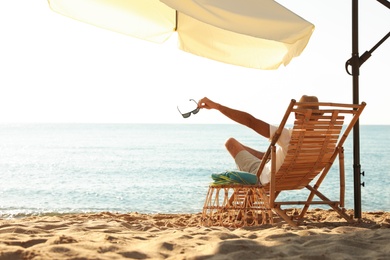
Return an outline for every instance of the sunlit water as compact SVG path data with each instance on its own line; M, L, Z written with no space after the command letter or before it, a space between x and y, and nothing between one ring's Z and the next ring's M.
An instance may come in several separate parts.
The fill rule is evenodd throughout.
M8 125L2 124L0 128L0 216L21 216L31 214L110 211L114 212L169 213L195 213L201 211L209 183L211 174L235 168L235 164L224 148L224 141L232 135L249 146L264 150L268 145L268 141L247 128L237 125L176 125L130 124L32 124ZM366 176L361 178L365 183L362 193L362 211L390 210L389 180L390 158L390 126L361 126L361 164ZM345 145L346 175L347 188L346 193L346 208L354 208L352 141L351 136ZM337 181L338 175L337 162L321 186L321 190L331 198L336 199L339 189ZM286 194L291 200L307 193L298 192L298 195Z

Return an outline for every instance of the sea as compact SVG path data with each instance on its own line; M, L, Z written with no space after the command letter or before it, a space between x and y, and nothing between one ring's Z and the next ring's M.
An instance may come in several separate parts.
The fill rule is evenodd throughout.
M268 140L260 136L250 129L237 124L0 124L0 218L15 218L33 215L102 212L126 213L130 212L149 213L197 213L201 212L209 185L212 181L211 174L236 169L235 163L223 145L228 137L234 137L243 143L259 150L265 150L268 146ZM360 162L362 171L361 204L362 211L390 211L390 125L361 125L360 130ZM354 209L353 145L352 132L345 145L346 191L346 209ZM339 193L338 179L339 175L339 168L337 160L322 184L320 190L331 199L336 200ZM303 191L281 193L280 198L293 200L303 198L308 195Z

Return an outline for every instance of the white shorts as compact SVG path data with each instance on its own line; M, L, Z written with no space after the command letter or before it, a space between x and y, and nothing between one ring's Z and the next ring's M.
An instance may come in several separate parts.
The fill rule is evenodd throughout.
M261 160L245 150L241 151L236 155L235 160L237 166L240 171L243 171L251 173L256 175L261 163Z

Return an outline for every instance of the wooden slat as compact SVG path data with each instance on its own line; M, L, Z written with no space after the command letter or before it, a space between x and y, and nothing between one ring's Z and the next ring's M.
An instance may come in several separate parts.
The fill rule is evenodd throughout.
M310 115L305 110L304 115L299 115L295 121L292 135L286 157L282 165L276 175L276 190L301 188L310 183L321 171L328 163L334 153L335 149L344 120L344 115L339 115L338 111L328 110L321 110L322 115ZM298 112L304 112L301 110L295 110Z
M341 202L337 201L313 201L309 202L305 201L285 201L283 202L275 202L276 205L295 205L312 204L318 205L325 204L338 204Z

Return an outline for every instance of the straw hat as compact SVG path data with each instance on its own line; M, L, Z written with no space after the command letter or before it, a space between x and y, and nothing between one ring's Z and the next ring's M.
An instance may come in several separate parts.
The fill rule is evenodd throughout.
M301 103L310 102L319 102L318 98L315 96L313 96L304 95L300 98L299 102ZM299 108L314 109L318 110L320 108L317 106L298 106Z

